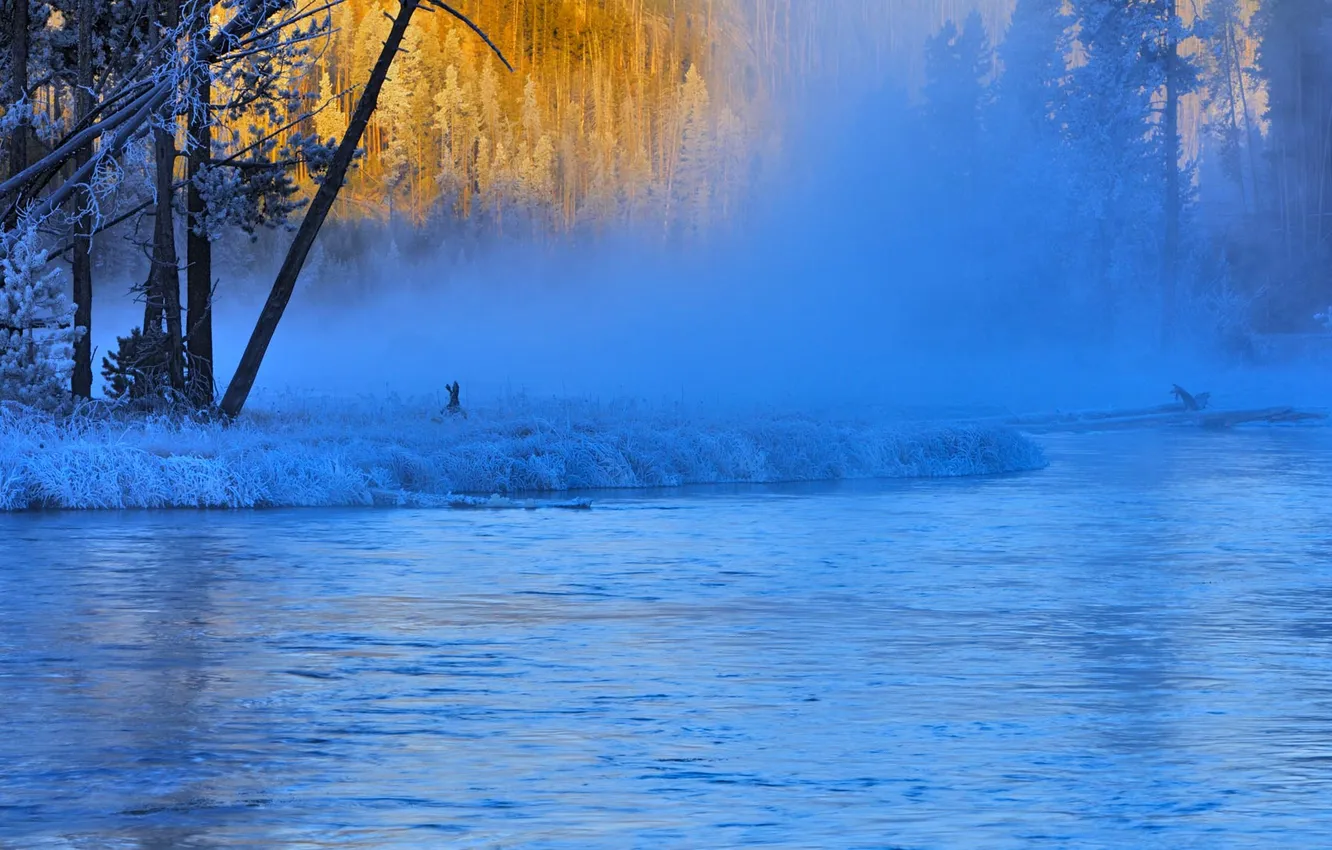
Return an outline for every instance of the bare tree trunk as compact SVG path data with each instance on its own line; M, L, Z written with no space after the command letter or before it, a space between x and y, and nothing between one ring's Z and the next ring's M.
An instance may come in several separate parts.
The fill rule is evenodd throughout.
M1178 294L1178 258L1182 199L1180 181L1180 141L1178 128L1179 96L1176 68L1178 61L1178 45L1175 31L1176 15L1176 0L1166 0L1166 25L1165 76L1166 100L1164 125L1165 137L1165 225L1163 259L1164 334L1168 337L1173 333Z
M28 31L29 25L28 0L13 0L14 11L10 31L11 44L10 81L13 103L17 104L26 94L28 83ZM27 167L27 149L28 133L26 121L20 121L15 127L10 141L9 160L9 175L16 175ZM6 216L5 229L11 229L17 224L17 210Z
M1242 58L1236 53L1232 53L1234 22L1230 14L1227 14L1222 32L1223 45L1222 52L1229 107L1227 117L1230 124L1230 144L1239 145L1239 120L1236 114L1239 108L1242 95L1237 92L1236 81L1237 74L1242 85L1243 79ZM1236 150L1238 178L1243 211L1246 215L1250 213L1249 190L1243 171L1243 164Z
M296 281L316 237L341 188L354 155L376 106L380 92L419 0L400 0L400 8L367 83L359 99L348 128L296 234L239 364L222 400L221 409L227 416L235 417L240 413L252 388L265 354L292 294Z
M188 137L192 146L189 153L189 184L187 192L188 225L187 236L187 343L189 355L190 385L193 401L200 406L212 405L214 398L213 340L211 306L212 284L211 238L203 230L205 202L195 182L196 178L211 159L211 128L207 108L211 101L211 78L208 66L201 62L196 64L193 86L195 108L190 112ZM208 28L207 12L196 12L199 30L196 41L206 39Z
M77 221L72 254L73 291L75 304L75 326L84 329L84 333L75 346L71 389L75 397L90 398L93 379L91 337L92 309L91 237L93 225L92 216L81 214ZM92 51L91 38L93 10L93 0L79 0L77 25L78 29L78 51L77 90L75 96L77 122L85 120L92 110ZM76 157L76 168L87 163L92 153L90 143L80 149ZM80 203L91 204L93 200L90 191L81 194Z
M1263 207L1260 192L1260 179L1257 161L1260 144L1255 135L1251 113L1249 108L1243 58L1232 26L1229 33L1229 43L1238 77L1238 90L1245 126L1254 209L1261 214Z
M168 371L171 387L179 392L184 390L179 264L175 243L173 199L174 189L175 137L171 128L174 118L168 106L158 113L158 121L169 126L154 128L156 198L153 257L150 290L148 298L150 310L165 318L167 342ZM156 0L160 24L168 29L174 29L178 21L178 0ZM165 52L171 58L172 50Z

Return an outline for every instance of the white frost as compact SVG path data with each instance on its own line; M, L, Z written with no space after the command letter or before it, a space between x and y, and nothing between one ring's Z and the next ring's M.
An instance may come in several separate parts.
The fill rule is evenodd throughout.
M343 403L289 400L273 408L249 411L237 424L173 422L164 419L60 418L16 405L0 405L0 509L63 508L320 506L385 504L384 493L436 496L453 493L514 494L605 488L633 488L705 483L804 481L984 475L1044 467L1042 450L1027 438L1002 427L821 421L802 416L771 415L741 419L707 419L639 406L557 402L510 404L501 409L472 410L468 418L444 416L436 409L400 402Z

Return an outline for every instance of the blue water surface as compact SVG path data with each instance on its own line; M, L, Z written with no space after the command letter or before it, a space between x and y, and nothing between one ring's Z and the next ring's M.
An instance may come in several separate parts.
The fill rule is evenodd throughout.
M36 513L0 516L0 846L8 848L437 847L1323 847L1332 833L1332 431L1322 428L1258 428L1213 433L1184 430L1042 437L1052 464L1043 471L996 478L603 494L592 511L296 510L249 512Z

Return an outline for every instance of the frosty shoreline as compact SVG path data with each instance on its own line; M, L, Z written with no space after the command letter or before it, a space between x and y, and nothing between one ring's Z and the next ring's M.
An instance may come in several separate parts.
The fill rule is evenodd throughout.
M603 405L585 402L527 401L471 410L467 418L442 416L437 406L393 401L327 401L306 398L253 409L234 425L171 421L161 417L90 417L61 420L14 405L0 405L0 510L324 506L439 504L438 497L454 494L526 494L715 483L764 483L850 479L973 476L1037 469L1047 464L1040 448L1028 438L1004 427L821 420L806 416L700 417L637 404Z

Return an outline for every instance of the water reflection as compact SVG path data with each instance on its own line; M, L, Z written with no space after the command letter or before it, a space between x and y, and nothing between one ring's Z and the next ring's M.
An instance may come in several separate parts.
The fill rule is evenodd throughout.
M1050 438L1051 469L1002 479L694 492L614 498L588 514L322 511L1 516L0 629L0 843L7 847L462 846L721 846L750 843L801 846L1133 846L1317 844L1328 826L1332 728L1332 548L1328 543L1332 436L1318 429L1215 434L1161 433Z

